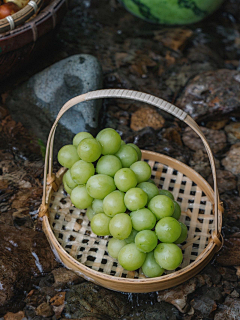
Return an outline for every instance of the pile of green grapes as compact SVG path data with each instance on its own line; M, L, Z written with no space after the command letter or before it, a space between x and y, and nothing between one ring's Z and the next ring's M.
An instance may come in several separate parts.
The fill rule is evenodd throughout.
M114 129L106 128L98 133L95 139L90 133L81 132L74 136L73 145L65 145L58 151L58 160L60 164L68 169L63 178L64 188L70 196L73 205L80 209L87 209L86 214L91 223L91 229L97 236L112 236L108 243L108 251L110 256L117 259L124 269L131 271L141 268L146 277L156 277L162 275L165 270L174 270L181 264L183 256L179 244L187 239L187 227L182 223L178 221L181 214L181 209L179 205L174 199L172 193L167 190L159 189L151 179L151 168L147 162L141 160L141 150L134 144L126 144L122 141L120 136Z

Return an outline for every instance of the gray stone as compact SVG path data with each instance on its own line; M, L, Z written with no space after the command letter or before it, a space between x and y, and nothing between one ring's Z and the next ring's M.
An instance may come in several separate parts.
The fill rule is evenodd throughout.
M19 121L32 130L36 136L46 142L51 127L61 107L70 99L81 94L102 88L102 72L101 67L97 59L93 56L85 54L71 56L56 63L35 75L12 92L9 98L6 102L8 108L12 114L14 120ZM71 143L72 136L81 131L88 131L95 135L98 129L98 117L101 106L101 100L91 100L93 101L84 102L73 107L64 114L60 121L55 140L58 148L64 144Z
M229 143L233 144L237 142L239 142L240 138L240 122L233 122L231 123L225 127L225 130L227 133Z

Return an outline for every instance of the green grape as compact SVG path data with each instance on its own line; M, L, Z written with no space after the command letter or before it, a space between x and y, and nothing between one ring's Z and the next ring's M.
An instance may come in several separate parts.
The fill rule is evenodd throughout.
M125 145L126 144L125 141L121 140L121 145Z
M161 219L165 217L172 216L172 215L174 211L174 204L172 200L167 196L165 195L157 195L151 199L148 205L148 207L155 215L157 219L157 220Z
M65 176L64 180L68 186L68 187L72 189L76 187L78 185L72 178L70 171L70 169L63 175Z
M138 160L138 156L136 150L132 147L128 145L122 145L118 151L115 155L120 159L123 167L125 168L129 168L132 164Z
M98 199L103 199L110 193L116 189L113 178L109 176L102 174L97 174L95 175L90 177L87 182L86 187L88 192L91 197Z
M165 270L159 266L159 265L156 261L154 257L154 253L153 251L148 253L147 254L146 258L142 266L142 270L145 276L148 277L152 278L153 277L157 277L161 276L164 272Z
M62 166L67 168L71 168L74 163L79 160L79 158L76 147L72 145L65 145L59 150L58 155L58 161Z
M93 138L93 137L90 133L86 132L80 132L74 136L73 141L73 145L77 147L80 142L84 139L87 138Z
M162 243L158 244L154 251L154 257L157 263L163 268L167 270L173 270L175 269L181 264L183 257L181 249L175 244L171 243Z
M132 229L132 225L130 216L128 214L124 213L119 213L112 218L109 224L109 229L111 234L114 238L122 240L128 238L131 233Z
M143 230L139 232L138 232L135 238L135 243L137 247L140 251L145 252L147 253L152 251L153 250L154 250L158 243L158 240L156 235L154 231L148 230Z
M142 266L144 262L146 257L146 253L144 253L137 249L135 243L132 243L125 245L120 251L118 255L118 260L122 267L127 270L130 271L136 270Z
M135 174L137 178L138 183L140 183L148 180L151 176L151 168L147 162L143 161L138 161L134 163L130 166L130 168Z
M116 259L118 258L119 251L126 245L126 241L124 240L117 239L113 238L111 238L108 243L108 252L110 256Z
M93 198L89 195L85 186L81 185L79 185L72 190L71 195L71 201L76 208L80 209L84 209L88 208L91 204L93 200Z
M134 188L137 184L137 179L135 174L131 169L127 168L123 168L119 170L118 170L115 175L114 177L114 181L116 185L116 186L120 191L127 192L130 188Z
M95 139L93 138L84 138L79 144L77 148L77 152L80 158L85 161L88 162L93 162L97 160L100 157L102 150L101 144Z
M108 175L112 177L114 177L115 173L122 168L122 164L119 158L113 155L107 155L103 156L98 160L96 168L96 172L99 173Z
M159 190L159 194L162 195L166 195L167 196L172 200L174 200L174 196L173 195L170 191L164 189L160 189L162 190Z
M135 211L144 207L147 203L147 194L140 188L130 188L126 193L124 197L124 202L127 208L131 211Z
M138 156L138 160L140 161L142 157L142 155L141 151L139 147L133 143L128 143L127 145L131 146L132 147L136 150Z
M63 185L66 192L70 195L71 195L72 189L70 188L69 187L66 182L66 176L64 173L63 180Z
M154 214L148 209L146 208L144 208L139 210L131 212L130 215L132 222L133 228L138 231L145 230L150 230L155 226L156 222L156 218Z
M103 200L98 199L94 199L92 203L92 208L94 212L99 213L101 213L105 212L103 210Z
M103 201L103 211L107 216L112 217L119 213L123 213L126 211L126 207L124 203L124 193L118 190L115 190L106 196Z
M149 182L155 185L156 185L155 181L152 179L148 179L147 182Z
M86 184L86 183L90 177L94 175L95 171L95 169L92 163L84 161L85 160L80 160L76 162L75 162L73 166L71 167L70 171L72 179L78 184Z
M181 215L181 208L179 204L174 200L173 202L174 204L174 211L172 215L172 217L176 219L177 220L179 220Z
M90 222L92 220L93 216L97 215L96 214L96 213L92 208L91 206L87 208L86 215Z
M165 217L160 220L157 223L155 227L155 231L158 238L161 242L169 243L173 243L174 242L178 239L181 234L181 226L179 222L175 219L171 217Z
M93 232L94 233L99 236L103 236L110 235L109 224L111 220L111 218L110 218L103 213L99 213L95 215L94 215L91 221L91 228Z
M137 185L137 187L142 189L147 195L148 196L148 200L147 202L148 204L150 200L155 196L159 194L159 190L155 184L148 182L141 182L141 183Z
M125 241L127 244L130 243L135 242L135 237L138 232L139 231L137 231L134 229L132 229L131 233L128 238L125 239Z
M181 227L181 233L179 237L174 243L176 244L180 244L184 242L187 238L188 233L187 226L181 222L179 222L179 223Z
M101 130L96 137L96 140L101 144L102 148L102 154L105 155L115 154L119 149L121 144L121 138L120 136L114 129L110 128L106 128L102 130Z

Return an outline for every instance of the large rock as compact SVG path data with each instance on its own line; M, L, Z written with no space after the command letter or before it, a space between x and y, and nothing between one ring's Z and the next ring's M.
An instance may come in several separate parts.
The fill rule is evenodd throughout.
M21 122L35 133L37 137L46 142L51 127L61 107L70 99L78 95L101 88L102 84L102 74L101 67L97 59L91 55L83 54L68 57L56 63L35 75L12 92L6 102L8 108L12 114L13 119ZM98 127L98 117L101 106L101 100L92 100L75 106L66 112L60 121L59 129L57 131L57 136L55 140L58 148L61 146L70 142L73 135L81 131L89 131L95 135Z
M220 69L215 71L209 71L201 73L193 78L186 87L182 95L178 101L178 105L192 117L197 120L213 118L217 116L222 117L233 112L239 112L240 100L240 73L239 71L224 69Z

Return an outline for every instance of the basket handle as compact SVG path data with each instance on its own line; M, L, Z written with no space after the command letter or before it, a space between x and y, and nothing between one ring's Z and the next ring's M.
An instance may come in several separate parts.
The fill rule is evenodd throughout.
M172 104L162 99L149 94L131 90L119 89L104 89L102 90L93 91L73 98L66 103L64 105L59 112L53 125L50 131L47 143L46 150L44 174L42 204L40 210L42 215L46 214L48 207L46 204L46 192L47 184L51 184L55 178L52 172L53 150L54 135L59 120L66 111L75 105L81 102L95 99L108 98L124 98L131 99L143 102L154 106L169 113L183 121L195 131L201 139L206 149L210 162L214 184L214 208L213 208L215 216L215 230L212 237L214 242L219 246L222 244L219 238L221 236L219 222L220 220L218 215L219 203L219 198L217 184L215 164L213 154L207 141L196 122L185 112Z

